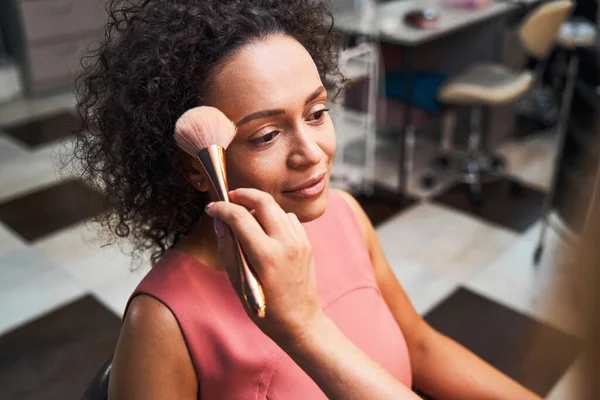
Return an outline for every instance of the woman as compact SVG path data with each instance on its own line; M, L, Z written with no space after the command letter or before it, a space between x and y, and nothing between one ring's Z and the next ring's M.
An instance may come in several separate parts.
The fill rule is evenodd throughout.
M113 0L105 44L88 60L88 68L79 84L79 109L89 134L81 136L76 150L89 180L102 186L116 207L100 220L114 235L131 239L139 251L151 249L155 266L130 298L117 348L110 381L110 399L319 399L418 398L410 389L413 384L437 399L535 399L539 398L452 341L430 328L414 310L388 264L370 222L356 201L346 193L327 190L336 136L326 108L328 92L337 76L337 43L331 33L331 18L324 2L313 0L147 0L132 5ZM198 162L177 149L173 139L174 123L186 110L199 105L211 105L223 111L237 126L237 135L226 152L232 204L212 203L207 180ZM225 270L235 272L231 239L232 230L238 236L264 286L269 312L264 320L249 319L233 288L240 286L234 277L230 285Z

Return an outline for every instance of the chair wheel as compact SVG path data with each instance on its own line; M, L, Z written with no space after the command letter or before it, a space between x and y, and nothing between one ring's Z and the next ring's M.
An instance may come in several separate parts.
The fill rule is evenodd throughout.
M436 178L434 175L430 174L425 174L421 179L421 187L425 189L429 189L433 188L436 182Z
M541 244L537 246L534 253L533 260L534 266L538 266L541 260L541 259L543 252L543 247Z
M501 170L505 168L506 164L505 159L500 156L492 156L491 159L491 166L493 170Z
M442 169L446 169L450 167L451 161L450 157L445 155L443 155L436 158L435 161L436 166L437 166Z

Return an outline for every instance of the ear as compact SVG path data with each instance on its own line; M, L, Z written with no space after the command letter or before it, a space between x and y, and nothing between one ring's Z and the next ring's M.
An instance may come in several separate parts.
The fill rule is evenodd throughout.
M199 160L186 154L186 158L184 162L185 170L185 178L195 189L203 192L207 192L210 188L210 182L206 173Z

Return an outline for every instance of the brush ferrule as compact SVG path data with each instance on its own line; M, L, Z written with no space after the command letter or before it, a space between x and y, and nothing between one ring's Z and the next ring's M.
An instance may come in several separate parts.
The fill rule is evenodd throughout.
M229 202L228 193L228 184L226 171L225 154L225 149L219 145L211 145L197 152L197 155L203 167L209 178L214 193L219 200Z

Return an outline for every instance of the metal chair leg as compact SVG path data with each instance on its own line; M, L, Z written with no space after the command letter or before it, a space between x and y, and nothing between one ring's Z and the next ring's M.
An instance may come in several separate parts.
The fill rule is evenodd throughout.
M472 107L470 129L468 139L467 169L470 192L470 200L474 205L478 206L483 203L483 198L481 180L481 168L479 164L479 155L481 139L481 108L478 106Z
M443 114L443 121L441 144L441 148L442 154L447 154L452 150L453 146L453 141L456 123L456 114L455 110L451 109L446 109Z
M454 147L454 136L456 125L456 110L450 107L443 111L442 118L442 128L439 152L434 161L437 168L444 170L450 168L454 160L453 161L452 151Z
M539 238L538 243L534 252L533 261L535 266L539 265L544 249L548 226L548 216L551 210L558 180L560 165L568 129L568 125L579 63L579 57L577 53L573 53L570 58L565 87L564 90L557 130L557 151L554 161L553 170L550 188L544 200L541 215L541 219L542 225Z

